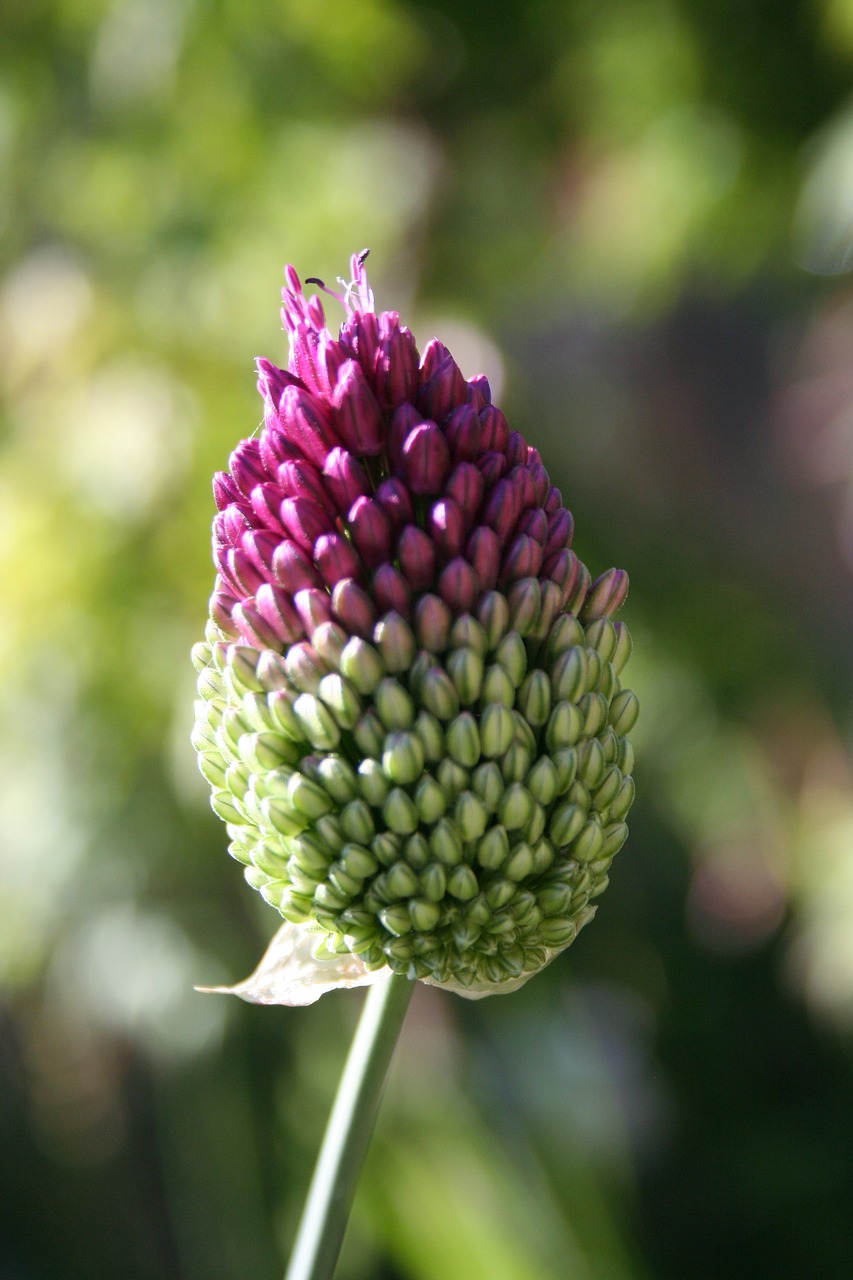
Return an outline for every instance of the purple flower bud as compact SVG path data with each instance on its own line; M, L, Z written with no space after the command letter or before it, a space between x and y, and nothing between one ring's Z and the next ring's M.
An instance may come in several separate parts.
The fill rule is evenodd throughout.
M428 495L440 493L450 465L450 456L447 443L439 427L433 422L422 422L409 433L404 442L402 451L405 477L412 492L421 495Z
M542 567L542 576L553 581L561 590L563 601L562 607L566 607L565 602L575 591L580 580L581 562L572 550L564 548L545 560Z
M329 518L321 507L310 498L285 498L280 507L282 525L296 543L310 553L318 537L329 530L330 523Z
M361 562L357 553L347 538L337 533L328 533L320 536L313 549L313 560L322 579L329 588L334 587L340 580L358 577L361 569Z
M494 451L489 451L478 458L476 464L482 475L487 489L492 489L507 473L507 462L504 454Z
M261 458L258 441L253 438L241 442L229 456L229 468L232 479L243 496L248 498L255 485L265 481L268 477Z
M220 572L239 598L253 596L258 588L265 580L242 550L235 548L230 548L217 554L216 562Z
M562 506L562 498L560 490L555 486L551 486L543 504L546 514L550 515L555 511Z
M420 384L422 385L436 372L440 365L450 354L446 346L438 338L433 338L427 345L422 355L419 374Z
M354 360L346 360L340 368L332 399L335 424L339 435L345 446L355 454L363 456L379 456L385 449L385 420L381 409L368 384L361 366Z
M281 396L286 386L303 386L300 380L291 373L278 367L264 357L256 359L256 367L258 372L257 387L264 401L265 417L267 421L277 420Z
M523 512L516 524L516 533L523 533L535 539L541 546L545 547L548 534L548 518L540 507L536 507Z
M277 475L282 497L304 497L309 498L326 511L333 521L338 513L316 467L303 459L286 461L279 466Z
M397 324L383 339L375 357L373 382L380 403L384 409L389 410L414 398L418 383L418 352L413 337L408 329Z
M322 624L332 620L330 599L328 592L323 589L313 588L305 588L295 593L293 597L293 604L301 620L306 634L311 638L318 627Z
M281 421L288 440L299 449L302 455L318 467L322 468L330 450L338 441L332 429L329 416L322 402L310 394L295 387L286 387L283 393L281 404Z
M414 520L414 510L410 493L403 481L396 477L390 477L382 482L376 490L375 497L390 518L394 531L398 532L402 527Z
M215 503L219 511L224 510L229 504L240 501L242 496L235 482L228 473L219 471L214 474L213 481L213 494Z
M278 485L268 481L266 483L255 486L250 495L251 506L255 517L263 526L280 533L283 529L280 511L282 496Z
M502 543L505 543L520 513L520 509L516 490L507 478L499 480L486 499L481 518L483 523L494 529Z
M335 383L338 369L344 358L340 345L324 330L318 330L309 323L299 323L292 334L290 364L306 387L324 397L329 396Z
M436 567L436 551L434 543L424 531L414 524L408 524L398 540L397 552L402 573L415 591L426 590L432 583Z
M272 568L275 579L284 588L292 594L304 588L320 586L320 579L309 556L293 541L280 539L275 547L272 558Z
M599 576L591 586L582 609L582 621L588 623L604 617L612 617L619 609L627 597L629 585L628 576L624 570L612 568Z
M464 544L465 536L465 518L459 505L451 498L440 499L431 506L428 517L428 530L442 559L449 560L459 555Z
M446 494L458 504L463 513L468 527L470 528L477 516L485 489L484 479L479 469L470 462L459 462L450 474L445 487Z
M570 593L563 592L564 602L561 607L577 616L582 612L582 607L589 591L591 582L591 575L585 564L579 561L578 576L573 589Z
M481 374L470 379L468 384L472 393L471 403L478 409L482 408L491 403L492 397L490 385L486 376Z
M527 469L532 477L534 489L534 499L536 507L542 507L547 497L550 487L550 481L547 471L538 458L538 452L529 447ZM530 461L535 452L536 460Z
M290 460L304 459L302 452L288 436L286 428L278 421L265 425L258 439L259 451L264 468L270 477L276 477L280 465Z
M370 598L353 578L344 578L337 583L331 596L331 609L335 618L349 635L357 635L365 639L371 638L376 621L376 611Z
M323 467L323 475L326 487L339 513L347 512L359 496L367 496L369 490L369 484L367 476L362 465L354 455L340 446L336 446L330 452Z
M509 435L506 450L507 461L510 467L521 466L526 466L528 459L528 448L526 443L522 434L518 432L510 432Z
M341 327L339 340L343 351L352 358L357 359L366 375L371 377L380 339L379 335L378 318L373 311L354 312L347 318Z
M507 598L509 606L511 628L523 636L528 635L536 627L541 607L541 588L538 579L530 576L516 581L510 589Z
M455 557L443 570L438 581L438 591L442 599L456 615L467 612L473 609L481 589L477 574L471 565L463 557Z
M421 647L436 655L442 653L447 647L453 618L449 608L439 596L432 594L424 594L415 608L415 628L418 641Z
M403 447L406 439L409 434L423 419L411 403L406 402L398 406L392 417L388 434L388 455L392 469L397 474L401 476L404 472Z
M500 565L501 549L500 540L494 530L485 526L480 526L472 534L468 540L466 548L466 557L474 569L483 590L492 590L497 582Z
M213 546L238 546L244 533L250 530L254 526L245 510L244 503L231 505L214 517L212 528Z
M515 493L519 514L534 505L535 495L533 478L524 466L515 466L509 472L507 478Z
M277 548L280 544L280 540L267 530L252 530L245 531L240 540L240 547L266 581L272 582L275 576L273 568L273 559Z
M348 512L347 519L353 541L364 563L370 568L376 567L390 558L392 543L392 527L390 519L378 502L371 498L359 497Z
M242 601L234 606L232 616L240 635L247 644L258 649L279 649L282 645L275 628L266 621L252 601Z
M395 612L408 621L411 613L411 583L393 566L387 563L380 566L373 578L372 589L378 610L382 613Z
M481 450L494 450L501 453L505 453L509 438L509 429L507 421L502 411L492 404L488 404L480 412L480 417L482 433L481 438Z
M560 507L547 518L547 537L545 543L545 559L559 550L570 547L573 535L574 523L571 513L563 507Z
M453 410L444 421L442 428L453 458L459 461L474 461L480 451L480 444L482 432L477 407L472 403L467 403Z
M218 577L214 591L211 596L209 608L211 618L225 635L235 639L240 633L232 617L232 613L239 601L227 590L222 578Z
M448 351L430 375L424 380L422 367L421 376L421 384L417 399L418 406L426 416L438 422L442 421L454 408L466 402L467 392L467 384L458 366Z
M328 667L311 644L305 641L290 645L285 657L285 665L288 678L293 685L302 692L315 692L322 677L328 673Z
M289 593L271 584L264 584L258 591L254 601L257 611L278 638L278 647L283 647L301 639L305 633L305 629Z
M524 533L517 535L510 544L503 558L499 580L502 586L506 586L518 579L536 576L541 568L543 557L543 550L540 544Z

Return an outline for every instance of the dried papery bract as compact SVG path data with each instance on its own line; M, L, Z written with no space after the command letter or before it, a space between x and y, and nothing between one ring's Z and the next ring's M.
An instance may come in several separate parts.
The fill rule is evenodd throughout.
M376 313L361 254L339 299L346 315L336 338L328 331L318 295L307 296L293 267L287 267L282 316L291 343L287 370L257 361L265 423L258 437L241 442L214 483L213 553L217 571L205 641L194 648L199 696L193 740L218 813L248 880L286 921L258 978L236 989L248 999L299 1004L334 985L366 981L390 971L473 995L513 990L570 944L591 916L627 832L625 820L634 796L632 749L627 737L637 717L637 700L620 682L632 646L625 624L611 620L628 593L625 571L612 569L595 580L572 549L573 521L534 447L510 429L481 375L467 381L444 344L433 339L421 354L396 312ZM306 954L317 962L306 982Z

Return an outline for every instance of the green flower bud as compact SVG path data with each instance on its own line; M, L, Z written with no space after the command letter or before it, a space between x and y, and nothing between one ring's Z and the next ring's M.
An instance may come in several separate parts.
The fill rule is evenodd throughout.
M428 825L435 823L443 816L446 811L448 802L445 790L430 774L425 774L417 785L414 795L414 799L421 821Z
M410 932L412 928L412 921L407 907L400 903L394 903L378 911L378 918L383 926L396 937L400 937Z
M533 874L534 864L534 857L532 847L527 842L521 842L514 848L503 869L505 875L509 880L518 882Z
M478 840L483 835L489 820L489 814L482 800L470 791L465 791L458 796L454 809L453 820L464 841Z
M502 640L495 651L495 659L506 671L515 689L519 688L527 671L527 654L522 637L517 631L510 631Z
M399 614L393 612L388 614L376 624L373 639L378 648L387 671L391 674L406 671L411 667L416 651L415 637L410 627Z
M534 802L529 792L520 782L514 782L507 789L499 805L498 816L500 821L508 831L523 829L532 817Z
M419 883L418 876L410 866L403 862L397 862L383 874L386 890L392 899L397 899L409 897L418 891Z
M512 742L515 730L514 721L510 710L504 705L493 703L484 708L480 720L480 735L483 756L491 759L504 755Z
M387 730L408 729L414 724L415 710L413 702L409 694L400 682L389 677L382 680L374 695L375 709Z
M447 802L451 802L468 787L470 780L470 774L468 770L447 756L441 763L437 771L437 780L443 791Z
M401 835L409 835L417 829L419 818L417 809L413 801L401 787L394 787L389 793L385 801L382 811L385 824L391 831Z
M606 768L606 763L603 750L599 741L594 738L583 742L578 750L578 777L585 786L591 791L597 788L603 778Z
M601 693L592 692L584 695L579 704L579 709L584 717L582 733L585 737L590 738L596 736L607 722L609 708L606 700Z
M348 875L354 878L362 880L376 872L379 865L377 860L370 850L355 842L345 844L341 852L340 863Z
M390 789L390 784L378 760L367 758L360 763L357 773L359 791L363 799L369 804L376 807L381 807Z
M549 826L549 838L557 848L566 847L573 841L583 828L586 820L586 810L574 803L567 800L555 808L551 815Z
M444 865L451 867L456 865L462 861L464 852L462 839L458 830L453 822L446 818L442 818L435 826L429 836L429 844L433 857Z
M339 665L340 672L361 695L369 695L373 693L386 673L383 661L379 653L371 644L359 637L353 637L346 644L341 653Z
M508 784L522 782L526 777L532 762L532 754L530 750L514 741L501 760L501 770L504 781Z
M466 647L457 649L449 654L447 660L447 669L455 687L461 704L465 706L472 706L480 696L483 680L483 660L473 648Z
M347 839L361 844L369 843L376 833L373 819L370 808L362 799L355 799L343 807L340 814L340 824L343 832Z
M382 720L374 709L370 708L361 716L354 729L353 734L357 745L363 756L377 758L381 756L385 738L386 728Z
M537 760L528 773L524 783L537 803L544 806L550 805L557 795L559 780L557 769L553 760L547 756L542 756Z
M315 779L338 805L342 805L355 798L358 793L358 779L351 765L339 755L330 754L320 758L316 766Z
M593 804L600 813L607 809L618 793L623 781L621 773L616 766L611 766L606 771L602 779L592 795Z
M425 708L441 721L452 720L459 713L459 699L455 687L446 672L441 668L433 667L424 678L420 693L421 700Z
M443 866L437 862L433 862L421 871L419 877L419 891L423 898L432 903L438 903L443 899L447 890L447 875Z
M623 622L618 621L613 625L617 638L616 648L610 658L615 671L619 675L630 657L633 649L633 643L629 631Z
M507 596L510 614L510 626L522 636L531 634L538 623L541 605L541 587L538 579L530 577L514 582Z
M583 728L583 716L579 708L569 701L560 701L554 706L545 731L545 743L548 750L552 755L563 748L573 746L580 738Z
M417 870L423 869L431 861L432 855L429 842L423 832L419 831L407 838L404 846L403 855L410 866Z
M213 788L218 791L223 790L225 786L226 767L219 753L202 752L198 751L198 759L200 771Z
M382 760L383 770L392 781L402 786L412 783L421 776L424 766L424 752L420 740L415 733L393 732L386 737Z
M444 734L440 723L436 717L426 710L421 710L415 720L414 729L420 740L424 752L425 760L431 763L436 763L442 759L445 749Z
M614 697L609 710L609 723L618 735L623 736L632 730L636 723L639 713L639 702L632 690L624 689Z
M590 862L601 854L604 843L604 835L601 825L596 819L592 818L586 824L573 842L573 855L579 862Z
M537 669L527 675L518 692L517 703L518 709L530 726L540 727L548 721L551 708L551 687L549 678L544 671Z
M298 696L293 705L294 714L307 740L314 749L321 750L334 750L340 740L340 731L328 709L316 696L310 693L303 693Z
M499 766L493 761L480 763L471 776L471 789L480 797L488 814L496 813L499 802L504 790L504 781Z
M463 767L471 769L479 761L481 752L480 737L476 719L469 712L463 712L456 717L448 727L446 735L446 746L452 760Z
M385 867L389 867L395 864L402 856L403 843L399 835L391 831L384 831L377 834L371 842L371 849L380 864Z
M515 706L515 687L505 668L498 663L493 663L485 672L483 685L480 696L481 706L485 707L491 704L498 704L510 710Z
M635 786L632 776L624 778L618 791L610 805L609 812L611 821L621 820L626 816L632 805L635 797Z
M552 672L553 697L557 701L576 702L585 690L588 673L588 665L587 651L581 647L572 647L562 652L555 662Z
M324 677L320 680L317 690L317 694L323 703L328 707L339 727L345 730L353 728L361 713L361 701L353 686L343 677L335 672Z
M509 627L509 606L507 600L502 594L495 591L490 591L483 594L480 599L477 610L477 616L486 636L488 652L496 649Z

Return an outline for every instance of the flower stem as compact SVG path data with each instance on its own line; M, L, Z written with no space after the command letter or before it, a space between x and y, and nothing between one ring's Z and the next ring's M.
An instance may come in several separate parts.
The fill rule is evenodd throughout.
M369 988L327 1125L285 1280L332 1280L361 1169L376 1119L388 1071L415 983L402 976L395 975Z

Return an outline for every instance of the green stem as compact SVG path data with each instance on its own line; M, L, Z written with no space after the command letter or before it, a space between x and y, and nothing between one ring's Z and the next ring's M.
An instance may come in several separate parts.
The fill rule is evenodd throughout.
M362 1165L376 1119L390 1064L415 983L402 976L396 975L369 988L325 1132L285 1280L332 1280Z

